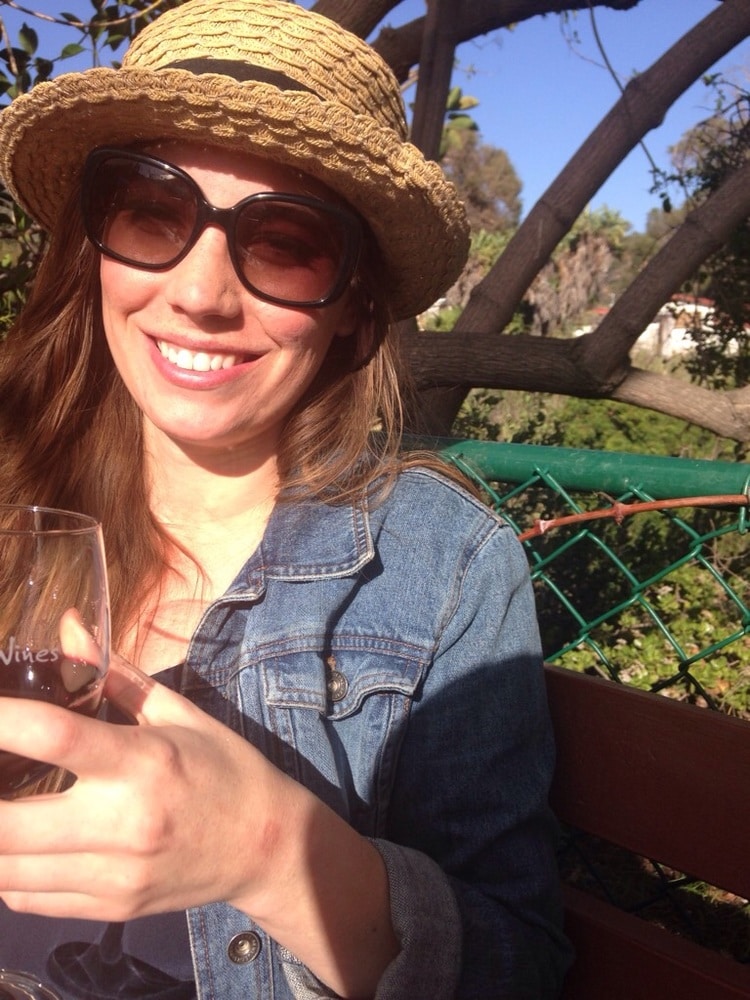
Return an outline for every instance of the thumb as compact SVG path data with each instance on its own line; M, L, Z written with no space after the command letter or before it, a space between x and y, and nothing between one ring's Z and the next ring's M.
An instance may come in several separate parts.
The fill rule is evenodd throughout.
M118 653L112 653L104 689L105 696L115 707L140 724L157 724L176 721L174 701L182 701L173 692L133 665Z

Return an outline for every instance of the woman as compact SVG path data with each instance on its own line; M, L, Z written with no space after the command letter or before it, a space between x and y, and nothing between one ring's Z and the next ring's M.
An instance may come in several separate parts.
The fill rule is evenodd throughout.
M59 795L0 805L0 966L24 964L81 998L81 953L88 973L104 923L125 922L129 972L117 961L112 983L88 994L113 996L467 998L556 996L566 957L559 921L551 819L545 806L552 754L531 594L524 558L510 530L430 461L397 458L400 412L390 322L422 311L457 277L468 248L463 210L438 167L408 145L397 83L373 50L335 24L281 0L194 0L160 17L137 37L119 70L95 69L38 86L0 116L0 173L12 194L51 234L30 301L0 356L1 499L80 509L103 520L108 553L116 645L132 664L112 667L108 700L138 726L80 718L51 706L0 700L0 746L61 765L77 775L76 784ZM145 971L160 987L127 989L117 978Z

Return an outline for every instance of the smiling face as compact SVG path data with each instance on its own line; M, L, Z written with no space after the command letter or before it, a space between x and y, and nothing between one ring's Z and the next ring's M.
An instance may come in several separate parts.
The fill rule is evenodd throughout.
M166 271L147 271L102 256L100 267L103 323L109 347L121 377L142 412L147 443L172 442L201 461L232 451L234 463L244 453L250 463L275 455L286 418L323 365L333 338L352 333L353 317L347 294L324 308L295 308L262 301L242 285L231 261L224 230L208 224L186 257ZM194 179L209 202L218 207L230 207L261 190L332 199L324 186L287 168L248 155L180 143L164 143L149 151L186 171Z

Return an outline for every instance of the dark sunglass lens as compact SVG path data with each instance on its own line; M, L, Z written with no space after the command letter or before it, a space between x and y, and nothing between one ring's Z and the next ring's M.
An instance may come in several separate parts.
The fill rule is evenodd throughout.
M240 269L247 283L261 294L292 303L313 303L327 298L339 283L347 254L348 241L345 226L337 215L315 207L286 202L281 198L249 202L237 217L235 231L235 251Z
M85 204L86 220L90 235L103 251L127 262L147 267L165 267L177 260L192 236L198 210L196 195L188 181L182 176L146 158L117 157L113 155L101 161L90 179L90 187Z

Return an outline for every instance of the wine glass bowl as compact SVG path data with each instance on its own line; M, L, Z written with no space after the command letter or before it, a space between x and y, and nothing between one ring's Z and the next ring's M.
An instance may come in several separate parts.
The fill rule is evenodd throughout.
M0 696L47 701L83 714L94 715L98 710L109 659L110 635L108 589L101 527L95 519L76 513L40 507L0 505ZM50 764L0 750L0 798L12 798L55 789L61 777Z

